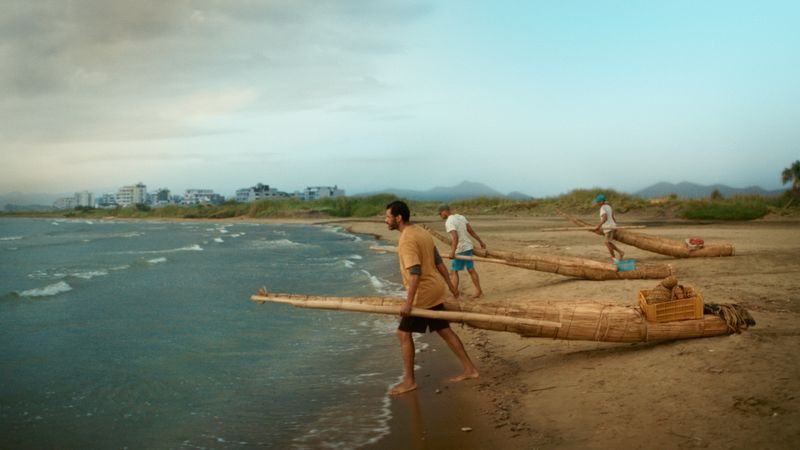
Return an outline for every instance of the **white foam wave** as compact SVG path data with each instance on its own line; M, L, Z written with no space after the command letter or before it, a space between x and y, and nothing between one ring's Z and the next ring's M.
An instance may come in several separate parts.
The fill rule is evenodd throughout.
M339 235L345 237L352 240L355 242L363 241L361 237L357 235L347 231L339 226L323 226L323 231Z
M96 270L92 271L80 272L68 274L68 276L84 279L88 280L95 277L108 275L108 272L104 270Z
M355 267L355 263L349 260L346 259L342 261L344 262L344 263L347 268L353 268Z
M403 296L406 294L403 286L397 283L382 279L365 270L360 271L367 276L372 286L378 293L391 296Z
M129 238L139 237L144 235L144 233L142 232L138 232L134 231L134 232L119 233L119 234L114 235L114 237Z
M224 240L221 238L214 238L214 242L220 243L224 243Z
M156 258L148 260L147 261L148 263L153 264L163 263L167 261L167 258L165 257L158 257L160 258Z
M302 243L295 242L288 239L280 239L276 240L262 240L252 241L252 246L258 249L283 248L297 248L312 247L311 245Z
M19 240L23 239L23 236L9 236L7 237L0 237L0 241L10 241Z
M122 252L122 254L153 254L172 253L188 251L202 251L204 250L198 243L193 245L179 248L171 249L160 250L140 251L136 251Z
M41 288L37 288L23 291L19 293L19 296L24 297L38 297L53 296L58 294L62 292L66 292L72 290L72 287L67 283L61 280L60 282L46 286Z
M358 260L362 260L363 258L362 256L357 254L354 254L346 257L347 259Z

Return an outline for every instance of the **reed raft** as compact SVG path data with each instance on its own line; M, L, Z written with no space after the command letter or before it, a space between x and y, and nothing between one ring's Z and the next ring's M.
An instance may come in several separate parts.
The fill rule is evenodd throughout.
M664 255L681 258L698 257L712 257L733 256L735 252L735 247L731 244L706 245L702 248L693 250L688 248L683 241L653 236L638 232L631 231L624 229L618 229L615 233L615 239L620 242L648 251ZM562 213L565 218L583 229L590 227L587 231L602 235L602 232L597 231L587 222L572 217Z
M598 281L607 280L634 279L662 279L674 274L671 266L667 264L654 265L650 264L637 264L635 270L620 272L611 264L601 262L583 258L563 256L543 255L533 255L516 252L493 250L486 250L476 246L473 253L482 258L490 258L485 262L494 262L527 269L578 278ZM436 238L446 244L450 246L450 238L425 225L421 225Z
M535 337L556 339L628 343L673 340L726 335L736 332L718 315L706 315L701 319L659 323L647 322L641 310L637 307L597 301L533 301L529 302L489 301L463 303L452 300L444 302L446 316L436 316L455 322L464 323L475 328L516 333L524 337ZM397 314L405 299L398 297L335 297L269 293L263 290L257 295L252 295L251 300L261 303L269 302L284 303L307 308L391 314ZM436 311L413 309L411 314L421 316L421 312L436 313Z

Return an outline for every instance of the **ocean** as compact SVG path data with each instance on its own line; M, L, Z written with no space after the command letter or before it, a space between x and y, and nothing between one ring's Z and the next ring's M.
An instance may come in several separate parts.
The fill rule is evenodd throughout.
M350 234L335 226L276 225L231 223L37 219L0 219L0 448L272 448L281 449L356 448L381 441L389 433L390 403L385 391L400 379L402 365L395 335L397 317L293 308L287 305L254 303L248 298L263 286L272 292L330 295L403 295L395 256L370 252L373 237Z

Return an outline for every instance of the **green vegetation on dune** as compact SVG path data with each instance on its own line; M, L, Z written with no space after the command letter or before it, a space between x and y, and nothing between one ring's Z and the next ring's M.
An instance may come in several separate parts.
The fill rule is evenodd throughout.
M618 214L634 213L669 218L675 217L693 220L750 220L763 217L768 214L789 215L800 215L800 201L785 207L793 195L790 191L779 197L741 196L726 198L718 194L702 200L680 199L673 195L665 198L649 200L608 189L580 189L555 197L525 200L517 200L506 198L480 198L454 201L449 204L454 210L469 216L483 215L536 216L553 216L560 211L575 215L595 214L598 209L593 200L597 194L602 192ZM386 204L398 198L390 194L379 194L366 197L339 197L307 202L298 199L264 200L251 203L241 203L229 201L220 205L208 205L151 207L143 205L112 209L97 209L82 207L67 211L35 212L12 212L0 213L4 216L94 218L214 219L243 218L307 218L311 217L328 218L383 218ZM410 207L416 216L435 216L440 202L409 200Z

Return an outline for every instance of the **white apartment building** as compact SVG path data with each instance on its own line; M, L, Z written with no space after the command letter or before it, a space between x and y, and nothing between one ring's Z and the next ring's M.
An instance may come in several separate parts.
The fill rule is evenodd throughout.
M214 193L212 189L187 189L184 194L182 203L186 205L209 204L220 204L224 202L224 198L222 195Z
M310 186L306 188L303 194L304 200L309 201L325 198L334 197L340 197L345 195L345 190L339 189L336 185L332 187L328 186Z
M87 191L75 192L75 200L76 206L87 207L94 207L95 205L94 198L94 194Z
M141 183L131 186L124 186L119 189L116 197L116 201L120 206L125 207L134 204L145 204L148 198L145 185Z
M248 188L238 189L236 192L236 201L244 203L267 199L274 199L287 198L288 194L277 189L268 187L270 186L258 182L258 185Z

